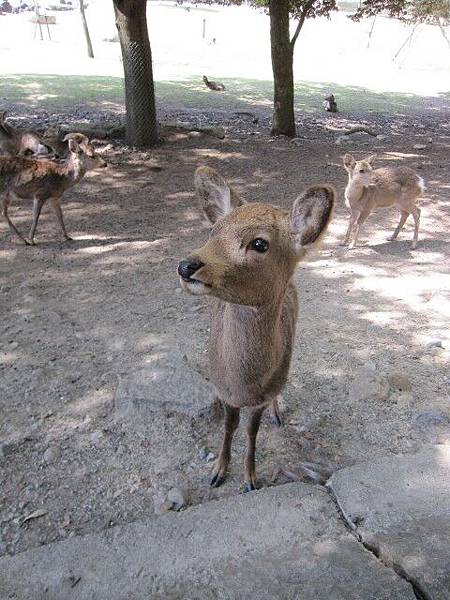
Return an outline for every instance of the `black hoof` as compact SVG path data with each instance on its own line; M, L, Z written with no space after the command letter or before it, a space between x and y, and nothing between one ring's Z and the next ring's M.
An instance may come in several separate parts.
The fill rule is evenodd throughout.
M269 419L272 424L277 427L282 427L283 423L279 415L270 415Z
M256 490L256 489L253 483L251 483L245 482L244 487L244 493L250 492Z
M209 482L209 485L212 487L219 487L225 481L225 477L218 474L216 474L212 476Z

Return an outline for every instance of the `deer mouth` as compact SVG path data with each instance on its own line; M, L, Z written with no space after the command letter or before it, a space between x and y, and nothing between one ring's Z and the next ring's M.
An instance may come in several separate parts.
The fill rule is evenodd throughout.
M182 289L193 295L207 295L211 293L212 286L204 283L192 277L186 278L180 276L180 282Z

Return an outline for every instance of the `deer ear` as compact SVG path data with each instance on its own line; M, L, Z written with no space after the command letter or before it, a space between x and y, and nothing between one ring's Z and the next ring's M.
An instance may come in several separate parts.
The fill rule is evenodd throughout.
M374 154L370 156L365 160L371 165L372 165L372 163L376 160L377 156L378 155Z
M203 211L209 221L213 224L235 208L243 204L243 202L237 194L215 170L209 167L199 167L196 171L194 177L195 189Z
M353 169L356 163L355 159L354 158L351 154L347 153L346 153L343 158L343 163L345 167L349 169Z
M311 245L319 240L326 229L331 218L336 198L336 192L332 186L326 185L317 185L309 188L300 196L295 201L291 213L291 225L295 235L295 244L300 257L304 254L306 247Z

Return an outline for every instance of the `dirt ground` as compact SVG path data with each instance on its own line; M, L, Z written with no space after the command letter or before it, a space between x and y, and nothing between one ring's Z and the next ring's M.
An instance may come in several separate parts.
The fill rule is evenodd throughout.
M160 148L142 153L113 140L105 154L109 169L91 173L65 196L65 222L75 241L62 244L54 216L47 206L42 213L36 247L26 247L11 237L4 221L0 221L0 411L0 554L13 553L71 536L154 515L154 500L174 485L187 488L190 504L241 493L245 430L242 425L234 443L230 476L222 487L210 490L206 481L211 468L204 451L217 454L222 434L221 420L195 419L167 409L146 425L144 435L116 418L114 396L121 378L176 351L185 355L189 366L207 376L206 346L208 330L207 300L181 294L176 274L177 262L206 239L207 229L200 218L193 193L193 171L203 163L218 169L248 201L265 201L288 207L303 187L318 182L331 182L339 192L338 206L323 247L297 270L296 281L300 296L300 316L290 378L285 393L284 427L275 430L266 419L258 436L257 467L261 486L286 483L286 472L301 477L300 462L313 461L335 468L389 453L412 452L429 443L450 440L449 318L450 314L450 174L450 110L443 104L410 115L352 117L351 124L366 122L385 137L381 139L357 133L338 146L338 132L351 122L346 116L303 115L296 142L267 136L268 114L261 114L258 126L243 118L209 115L210 122L226 124L226 139L171 134ZM380 165L403 164L416 168L427 182L418 250L411 251L412 223L408 222L397 243L385 241L399 220L394 210L372 214L354 251L338 246L348 217L342 198L347 176L341 164L345 150L359 157L377 152ZM31 209L26 203L10 210L22 230L29 227ZM208 115L180 115L181 119L207 120ZM40 509L43 516L23 520Z

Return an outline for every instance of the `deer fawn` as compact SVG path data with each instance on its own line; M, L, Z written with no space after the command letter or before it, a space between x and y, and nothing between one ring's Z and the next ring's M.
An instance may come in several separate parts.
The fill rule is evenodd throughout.
M53 151L49 146L42 141L38 135L32 132L22 132L17 130L6 123L6 111L0 112L0 153L4 153L10 155L21 155L32 154L36 155L45 154L49 154Z
M375 158L374 154L365 160L356 161L352 155L345 154L343 161L348 174L348 182L345 192L345 203L351 212L351 216L345 237L341 245L347 245L350 239L353 228L356 224L355 234L349 248L353 249L356 245L361 226L375 208L396 206L401 212L400 221L392 236L388 238L391 242L396 239L409 215L413 215L415 226L412 246L414 250L417 246L421 210L417 206L417 202L423 193L425 188L423 179L408 167L388 167L373 169L372 164Z
M225 408L225 431L222 448L210 481L210 486L217 487L224 481L230 459L232 439L239 423L241 407L249 407L250 411L247 428L248 439L245 460L245 491L256 489L255 452L256 437L263 412L270 405L274 421L281 425L278 398L287 379L293 345L298 310L296 289L292 279L298 262L304 257L309 247L319 239L324 232L330 219L335 200L335 190L329 185L320 185L309 188L295 200L291 213L271 205L259 203L245 204L220 175L210 167L199 167L195 174L195 187L204 212L212 225L209 241L178 264L178 271L182 288L193 295L211 295L211 325L209 349L211 379Z
M67 159L58 163L44 158L36 159L18 156L14 157L0 156L0 188L4 193L2 202L3 214L9 226L21 240L28 244L34 244L34 237L41 210L46 201L50 200L57 217L65 239L70 240L65 228L60 202L61 198L65 191L82 179L87 171L106 166L106 162L96 153L86 137L78 133L66 135L69 146L69 155ZM30 241L26 240L9 218L8 209L12 197L27 199L33 198L33 220L30 232Z

